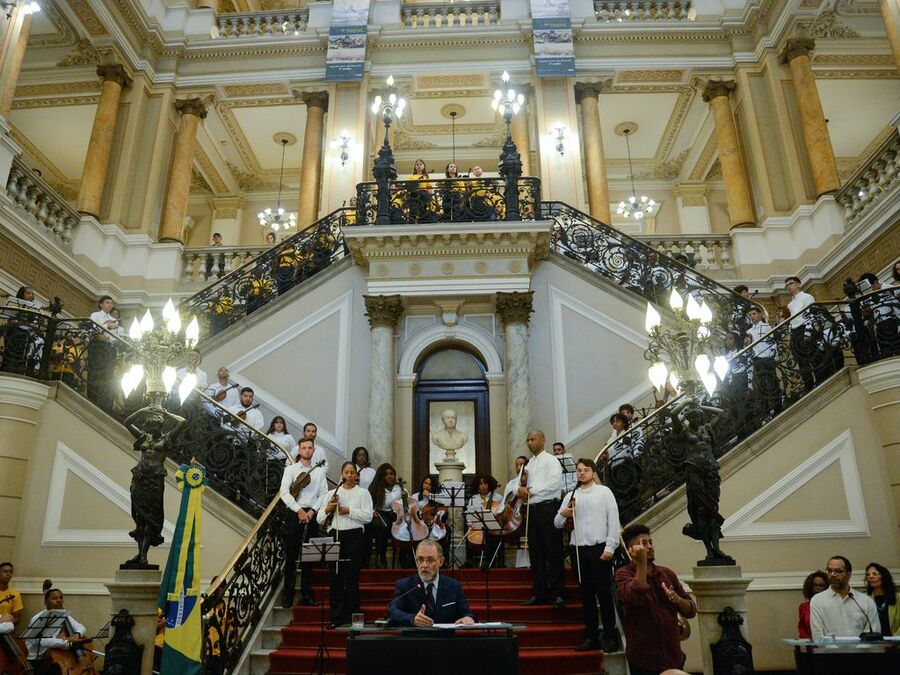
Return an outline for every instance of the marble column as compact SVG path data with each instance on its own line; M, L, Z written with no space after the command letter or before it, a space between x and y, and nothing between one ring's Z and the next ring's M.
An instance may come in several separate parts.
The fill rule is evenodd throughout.
M395 387L394 330L403 310L401 295L364 295L366 313L370 327L370 387L368 413L368 449L373 466L393 460L394 440L394 393Z
M888 39L898 72L900 70L900 0L880 0L879 4L886 30Z
M0 519L0 560L12 560L19 525L24 514L21 508L25 491L28 463L32 452L42 407L47 399L50 388L46 385L23 377L0 375L0 436L5 440L0 446L0 511L4 517Z
M533 291L523 292L496 293L495 306L503 324L505 343L505 363L507 399L507 458L509 467L513 465L516 457L527 452L526 439L531 423L530 386L530 370L528 346L528 327L529 317L532 312Z
M530 138L530 131L529 106L528 102L531 98L527 90L528 86L526 85L521 88L526 98L526 103L517 115L513 116L511 124L511 133L512 139L520 155L522 164L522 176L532 176Z
M163 574L157 569L138 570L134 569L117 569L114 582L105 584L109 591L111 603L111 616L115 617L121 609L126 609L135 621L131 631L135 642L143 647L140 675L150 675L153 671L154 642L156 633L157 599ZM198 605L194 611L200 610Z
M598 98L604 83L576 83L575 88L576 99L581 106L582 130L582 145L585 162L585 168L590 215L607 224L611 223L611 216L607 172L601 133Z
M102 65L97 67L97 73L102 82L100 95L83 170L77 205L79 211L95 217L99 216L118 113L119 104L123 88L130 85L131 79L126 73L122 65Z
M888 481L893 503L895 524L900 524L900 359L895 358L884 360L859 368L857 372L860 382L868 393L873 415L882 444Z
M779 56L782 63L787 63L791 70L807 155L811 168L817 197L835 192L840 188L840 181L830 137L810 61L810 53L815 49L815 41L810 38L790 38L786 43Z
M328 109L328 93L324 92L302 93L302 99L307 107L307 112L300 178L298 223L301 228L315 222L318 218L324 143L324 116Z
M702 95L703 100L709 104L712 112L730 219L732 228L755 226L755 218L749 186L730 102L730 94L736 87L735 81L716 81L712 80L707 82Z
M31 27L32 15L23 15L16 42L12 49L9 65L4 68L5 79L0 90L0 116L8 117L13 101L16 87L26 49ZM11 20L2 19L8 22L8 29L12 29L15 21L21 13L20 9Z
M743 620L740 630L744 638L749 642L748 634L746 594L748 586L753 579L742 577L741 567L737 565L730 566L697 566L693 568L694 579L690 583L690 589L697 601L699 633L702 652L703 675L714 675L712 656L710 645L718 642L722 634L722 628L718 622L719 615L727 607L731 607Z
M200 121L206 117L207 113L206 107L199 98L175 101L175 106L181 116L178 133L176 139L167 186L167 193L162 225L159 234L159 240L182 242L183 223L186 212L192 176L191 172L195 149L197 133Z

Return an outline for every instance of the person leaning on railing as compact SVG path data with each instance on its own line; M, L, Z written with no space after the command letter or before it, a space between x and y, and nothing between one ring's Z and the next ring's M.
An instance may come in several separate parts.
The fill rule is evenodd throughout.
M229 324L230 320L229 318L234 309L234 300L229 289L225 287L220 287L213 298L207 302L209 326L210 335L214 335L225 329Z
M431 204L433 185L430 181L429 172L423 159L416 159L411 175L407 178L409 182L405 195L403 207L406 212L408 222L414 223L423 222L433 222L437 219Z
M103 295L98 302L98 310L90 315L91 320L105 330L95 330L88 345L88 398L103 409L108 411L112 409L116 391L114 379L115 375L116 349L112 342L111 331L115 331L119 326L119 321L111 313L114 308L114 301L109 295Z
M466 183L461 179L456 162L449 162L445 168L445 180L442 187L442 207L444 222L455 222L463 219Z
M483 168L476 164L469 172L469 183L468 181L470 219L481 220L504 220L505 204L501 194L491 188L489 181L483 177Z
M86 347L80 336L76 334L72 334L53 341L49 367L50 379L59 380L74 389L78 389L78 375L85 370Z

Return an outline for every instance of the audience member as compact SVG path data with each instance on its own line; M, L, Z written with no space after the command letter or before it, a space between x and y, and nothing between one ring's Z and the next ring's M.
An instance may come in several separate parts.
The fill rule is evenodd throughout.
M838 637L855 637L864 632L876 631L880 626L877 609L874 601L868 595L853 591L850 587L852 568L850 561L842 556L834 556L828 560L826 569L829 579L830 588L813 596L810 601L810 619L812 639L817 642L821 642L826 634Z
M116 349L108 332L97 331L92 334L88 348L88 398L106 411L111 410L116 391L114 379L115 375ZM90 315L91 320L108 331L115 331L119 324L118 320L111 314L114 307L113 299L107 295L103 295L98 302L98 310Z
M269 246L273 246L276 242L276 237L274 232L268 232L265 236L265 244Z
M900 260L897 260L892 267L892 275L893 283L892 287L900 287Z
M810 601L813 596L827 589L829 584L826 573L820 570L817 570L807 576L803 584L802 593L805 600L798 606L798 637L802 639L809 639L812 637L810 623Z
M890 572L886 567L871 561L866 568L866 592L874 601L880 624L880 632L886 636L900 636L900 604L897 600L896 587Z
M769 324L762 321L762 314L758 308L754 307L748 312L751 322L751 326L747 334L753 346L753 386L765 404L766 415L769 412L779 412L781 408L781 393L778 381L776 365L777 347L774 342L759 341L773 330Z
M618 570L615 576L618 592L624 611L624 630L626 638L626 655L631 675L656 675L670 668L682 668L686 658L680 646L678 614L690 619L696 615L696 604L684 590L675 572L668 568L656 565L654 548L649 528L641 523L626 527L622 534L622 541L626 545L631 562Z
M218 232L214 232L212 239L212 247L221 247L223 244L222 235Z

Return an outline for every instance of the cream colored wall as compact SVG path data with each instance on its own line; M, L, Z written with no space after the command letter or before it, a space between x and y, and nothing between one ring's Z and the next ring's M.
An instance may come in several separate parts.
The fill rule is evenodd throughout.
M807 538L774 534L766 538L740 540L724 538L721 547L738 561L746 577L754 578L748 594L750 642L754 645L754 666L760 670L793 669L792 649L780 643L779 638L795 636L798 604L802 601L801 585L808 572L823 568L829 556L841 553L854 564L854 585L861 586L863 566L873 560L894 568L900 558L900 540L888 484L888 471L868 395L860 385L852 384L846 370L831 385L832 392L816 391L802 409L784 414L797 416L777 421L764 432L777 438L767 447L752 437L721 462L723 478L719 511L727 519L845 431L850 429L869 532L861 536L815 535L817 527L827 527L825 522L845 508L818 507L821 502L847 501L846 491L834 492L834 477L827 471L804 484L799 478L794 500L790 496L791 514L784 507L756 520L772 526L774 517L788 525L800 522L811 535ZM681 535L681 528L688 520L686 510L672 510L670 504L684 502L680 491L658 510L668 511L662 522L649 512L658 563L674 568L682 579L690 578L693 565L702 557L703 545ZM687 647L689 671L701 669L696 630Z

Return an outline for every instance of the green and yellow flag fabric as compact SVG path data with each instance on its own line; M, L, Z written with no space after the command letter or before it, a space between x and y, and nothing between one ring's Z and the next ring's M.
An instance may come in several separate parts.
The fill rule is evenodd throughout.
M182 464L176 474L177 487L182 491L182 498L174 536L158 597L158 606L164 613L166 620L165 638L160 669L162 675L199 675L203 672L202 667L203 636L201 614L199 554L201 539L201 496L207 484L205 467Z

